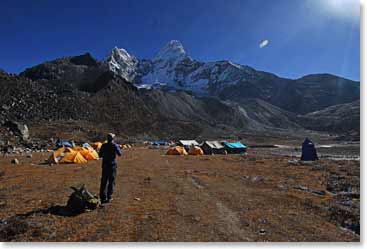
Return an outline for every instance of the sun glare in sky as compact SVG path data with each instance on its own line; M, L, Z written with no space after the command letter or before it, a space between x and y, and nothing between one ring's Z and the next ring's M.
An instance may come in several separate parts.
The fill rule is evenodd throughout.
M359 20L360 14L360 1L358 0L320 0L318 1L312 1L313 3L317 2L325 13L333 15L338 17L347 18L351 20Z

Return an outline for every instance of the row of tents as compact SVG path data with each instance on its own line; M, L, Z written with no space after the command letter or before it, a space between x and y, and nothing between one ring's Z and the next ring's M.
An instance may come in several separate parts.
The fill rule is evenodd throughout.
M205 141L200 144L195 140L179 140L176 146L169 149L166 154L169 155L197 155L228 154L242 154L246 152L247 146L239 142L232 142L222 141L224 142L216 141Z
M75 145L74 141L68 142L70 141L58 141L56 144L56 149L52 153L50 157L48 158L47 163L54 164L63 163L67 163L84 164L92 160L97 160L99 157L98 152L102 146L107 141L103 142L96 142L91 144L84 143L80 146ZM122 150L133 147L129 144L120 144L119 146Z
M176 146L169 149L166 154L169 155L197 155L228 154L242 154L246 152L247 146L239 142L231 142L223 141L225 142L213 141L205 141L200 144L194 140L179 140ZM318 157L316 148L314 144L310 139L306 138L302 145L302 150L301 161L314 161L319 159Z
M56 149L63 147L73 148L76 147L75 143L72 141L63 141L56 143ZM108 142L106 141L102 142L97 142L93 143L90 145L87 143L85 143L81 146L84 147L91 147L97 151L99 151L103 144L104 143ZM130 148L133 146L129 144L119 144L119 146L121 149L125 149Z
M97 160L99 157L97 152L93 147L88 144L84 144L81 146L77 146L71 147L63 146L55 150L51 155L47 161L50 164L67 163L84 164L92 160Z
M102 142L96 142L92 144L92 146L95 150L99 151L103 144L104 143L108 142L106 141ZM122 149L127 149L132 147L132 145L128 144L119 144L119 147Z

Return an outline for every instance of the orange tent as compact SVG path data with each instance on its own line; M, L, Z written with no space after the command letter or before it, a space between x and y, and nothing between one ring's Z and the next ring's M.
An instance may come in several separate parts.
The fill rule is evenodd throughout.
M96 142L92 144L93 149L94 149L98 151L99 151L103 143L99 142Z
M98 154L93 148L89 147L76 147L78 148L73 148L76 150L81 153L81 154L85 159L89 161L90 160L95 160L99 158Z
M76 150L69 152L65 154L65 155L60 161L60 163L70 163L83 164L87 163L87 161L79 151L74 151Z
M82 164L87 163L87 159L84 157L82 153L84 153L90 160L94 160L95 159L92 152L85 148L79 147L70 148L66 147L62 147L54 151L50 157L47 161L49 163L71 163Z
M196 146L191 146L188 153L190 155L204 155L204 153L202 149L200 147Z
M49 163L59 163L59 162L65 155L65 154L70 152L74 150L68 147L60 147L60 148L53 152L47 161Z
M179 146L175 146L177 147L170 148L167 152L166 154L169 155L188 155L188 154L185 149L186 148Z

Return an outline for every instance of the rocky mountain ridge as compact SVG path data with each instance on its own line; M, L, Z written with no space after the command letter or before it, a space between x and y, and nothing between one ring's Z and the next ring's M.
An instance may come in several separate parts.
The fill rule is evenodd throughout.
M162 138L195 137L199 136L215 138L217 136L237 135L248 132L268 132L279 131L291 133L310 130L332 133L347 133L351 131L359 133L359 83L328 74L309 75L296 80L281 78L273 74L259 71L247 66L239 65L229 61L201 62L193 60L178 41L172 41L159 51L157 56L151 60L139 60L123 49L114 48L111 53L102 61L98 61L88 53L82 55L66 57L43 63L27 69L18 76L0 71L0 93L2 97L0 103L0 119L5 120L28 122L39 128L47 121L54 124L61 123L68 126L69 121L87 122L91 130L106 129L116 131L127 137L151 137Z
M127 50L121 49L119 54L115 48L105 62L108 68L140 88L157 88L173 92L179 90L190 91L199 96L216 96L223 100L240 101L244 98L258 98L286 110L300 114L304 114L334 105L352 102L359 99L359 82L353 81L329 74L320 74L308 75L295 80L279 77L273 74L256 70L248 66L236 64L230 61L204 62L193 60L187 53L179 41L173 40L161 49L155 58L148 60L140 60L128 54Z

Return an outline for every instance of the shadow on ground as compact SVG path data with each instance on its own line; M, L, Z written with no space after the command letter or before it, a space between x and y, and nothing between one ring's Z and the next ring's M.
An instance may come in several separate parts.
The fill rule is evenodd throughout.
M19 235L27 233L29 230L33 230L40 225L36 222L32 221L32 218L39 216L48 215L54 215L66 217L73 217L81 214L74 212L65 206L56 205L50 207L46 209L38 209L22 214L17 214L4 220L0 220L0 241L11 241L15 239Z

